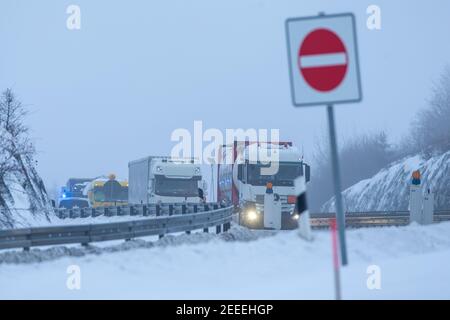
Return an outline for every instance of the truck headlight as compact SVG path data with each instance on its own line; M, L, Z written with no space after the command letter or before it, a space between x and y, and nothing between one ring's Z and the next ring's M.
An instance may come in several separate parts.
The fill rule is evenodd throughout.
M157 173L158 172L162 172L162 167L158 166L156 168Z
M292 217L292 219L297 220L299 219L300 215L298 214L293 214Z
M200 169L201 168L197 167L195 169L195 174L200 174Z
M253 221L255 221L258 217L258 213L257 215L256 211L252 210L248 210L250 211L247 211L247 216L248 220Z

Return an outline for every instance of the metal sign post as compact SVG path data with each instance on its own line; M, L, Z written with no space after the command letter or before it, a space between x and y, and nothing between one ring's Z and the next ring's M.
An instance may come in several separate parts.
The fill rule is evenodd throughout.
M345 219L341 191L341 183L333 105L340 103L360 102L362 98L362 93L360 77L355 22L355 16L351 13L327 15L322 13L317 16L286 19L286 32L292 101L293 105L297 107L320 105L327 105L331 160L332 164L336 211L336 216L339 239L341 262L345 267L348 263L345 234Z
M342 265L346 266L348 262L347 257L346 247L345 230L345 218L343 209L343 205L341 191L341 183L340 170L336 138L333 106L328 104L327 108L329 131L329 136L331 156L332 168L334 179L333 178L334 184L335 202L337 221L337 225L339 236L339 241L341 256Z
M341 290L340 275L339 257L338 252L338 239L337 234L336 219L331 219L330 223L330 227L332 240L332 244L333 266L334 275L335 289L335 299L337 300L341 300L342 296Z

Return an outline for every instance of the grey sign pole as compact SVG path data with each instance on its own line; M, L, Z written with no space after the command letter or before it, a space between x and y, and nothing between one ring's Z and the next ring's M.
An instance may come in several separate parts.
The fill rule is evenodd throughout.
M290 18L285 21L292 104L297 107L312 106L327 106L329 129L329 135L335 199L337 232L340 250L341 264L344 266L348 264L345 234L345 220L341 190L341 182L336 135L333 105L340 103L362 102L362 94L361 79L359 70L358 51L355 16L351 13L346 13L326 15L320 12L318 16ZM327 60L329 52L323 48L323 43L331 40L339 44L333 52L341 57L346 56L339 62L332 60ZM333 85L327 82L331 76L337 80ZM325 67L336 65L342 66L338 69Z
M346 250L345 227L345 218L343 209L343 205L341 191L341 183L340 170L336 138L336 133L335 126L333 105L329 104L327 107L329 130L329 136L332 166L335 198L336 218L338 230L339 238L340 251L342 264L344 266L348 264L347 254Z

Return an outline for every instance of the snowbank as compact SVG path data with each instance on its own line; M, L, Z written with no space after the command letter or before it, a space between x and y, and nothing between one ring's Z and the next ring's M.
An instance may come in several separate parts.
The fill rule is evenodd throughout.
M435 194L435 209L440 210L450 209L450 151L442 155L433 157L426 160L419 156L409 157L395 163L387 168L383 169L370 179L363 180L347 189L343 193L345 210L351 212L382 211L408 210L409 194L409 188L412 171L419 169L422 174L422 183L425 188L430 188ZM321 211L324 212L334 212L335 208L334 197L323 205Z
M316 231L314 242L306 242L300 239L295 231L267 235L254 241L231 241L215 235L194 234L190 237L183 235L177 246L143 245L131 250L110 252L104 251L99 255L90 254L80 257L67 257L47 262L26 264L0 264L0 299L42 298L75 299L302 299L333 299L333 279L331 255L331 239L328 231ZM450 255L450 222L434 225L349 230L347 234L349 266L342 270L343 297L349 299L418 299L450 299L450 293ZM72 265L79 265L81 273L81 290L69 290L66 285L68 277L67 268ZM369 290L367 286L367 268L372 265L380 266L381 289ZM186 239L198 239L193 243L185 243ZM176 237L164 241L173 242Z
M89 255L97 255L107 253L125 251L133 249L143 248L164 247L180 245L204 243L210 241L215 241L219 240L228 241L251 241L266 237L275 235L276 231L265 230L256 232L246 228L238 226L233 226L228 232L219 234L198 232L189 235L183 232L165 235L161 240L156 236L151 236L128 241L118 240L103 242L97 242L88 246L84 247L76 245L48 247L43 249L39 248L34 248L29 251L16 250L16 249L0 251L0 264L12 264L31 263L49 261L64 257L73 256L79 257ZM210 228L211 231L215 228Z

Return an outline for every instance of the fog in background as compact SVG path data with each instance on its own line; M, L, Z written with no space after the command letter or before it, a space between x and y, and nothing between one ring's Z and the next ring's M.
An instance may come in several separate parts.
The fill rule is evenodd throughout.
M339 144L343 144L354 136L375 130L383 130L394 143L404 135L417 111L426 105L432 85L450 59L449 22L450 1L289 1L237 0L219 1L197 0L135 1L31 1L3 0L0 4L0 88L12 87L18 98L33 111L28 119L37 148L38 170L49 188L62 184L70 177L93 177L114 172L120 177L127 177L127 161L148 155L168 155L175 143L170 141L171 132L178 127L193 130L193 120L203 120L204 128L280 128L281 140L291 140L304 151L306 160L312 159L317 141L327 133L326 110L322 107L295 109L291 106L284 22L287 17L316 15L320 10L326 13L354 12L356 16L364 100L359 104L336 106L336 113ZM366 8L372 4L381 6L382 30L372 31L366 28ZM66 28L66 9L71 3L81 6L81 30L71 31ZM208 181L210 169L204 170ZM311 163L313 176L315 163Z

